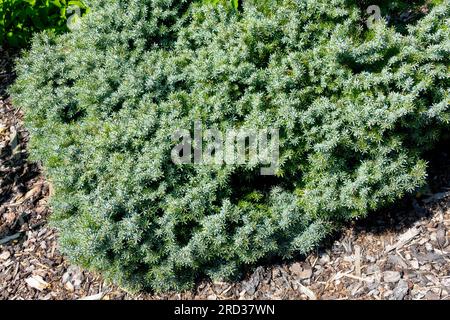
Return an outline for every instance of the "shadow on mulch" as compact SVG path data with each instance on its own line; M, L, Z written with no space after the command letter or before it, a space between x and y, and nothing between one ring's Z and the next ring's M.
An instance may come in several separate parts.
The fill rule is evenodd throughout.
M410 194L406 195L395 203L377 211L371 213L366 217L361 219L344 225L344 227L327 237L316 250L316 254L332 251L336 242L343 239L348 228L351 227L353 233L350 237L355 238L361 234L381 235L390 232L400 234L413 226L416 222L430 218L433 214L433 210L440 204L426 204L422 200L432 195L437 193L450 191L450 151L447 149L450 144L450 138L445 138L439 145L423 157L429 162L428 171L429 173L426 186L416 195ZM279 257L275 257L259 263L253 266L247 267L243 270L244 278L240 277L235 281L241 281L251 275L257 266L262 266L269 269L278 266L287 265L295 262L306 261L307 256L303 255L297 255L290 259L281 261ZM450 207L450 201L444 203L446 207Z
M14 157L11 152L3 152L0 156L0 163L2 163L4 167L2 171L2 179L0 185L0 204L9 202L15 195L24 193L28 190L27 186L31 180L37 178L40 174L39 166L35 163L27 162L28 154L24 153L17 157Z
M417 221L428 218L432 214L435 204L428 204L422 201L432 195L437 193L450 191L450 154L449 150L450 140L446 138L431 151L426 154L424 158L428 161L429 167L428 172L427 185L419 191L417 195L407 195L394 204L376 212L371 213L367 218L357 221L354 225L355 232L364 233L380 234L389 231L400 232L411 227Z
M21 122L22 115L21 111L12 107L10 99L7 92L8 87L15 81L14 62L18 55L18 51L6 50L0 47L0 114L2 122L7 127L6 136L6 146L0 149L0 213L0 238L9 236L15 234L27 220L27 215L22 212L25 209L12 203L14 199L23 195L30 190L30 187L40 175L40 169L37 163L28 162L28 153L26 147L28 140L28 135ZM16 217L13 222L5 222L1 215L7 211L11 213L15 213ZM17 150L13 150L7 145L12 143L7 140L16 139ZM15 133L10 130L14 127Z
M5 100L8 96L7 89L14 81L16 76L14 70L14 60L19 56L17 50L12 50L10 49L6 50L0 46L0 100Z

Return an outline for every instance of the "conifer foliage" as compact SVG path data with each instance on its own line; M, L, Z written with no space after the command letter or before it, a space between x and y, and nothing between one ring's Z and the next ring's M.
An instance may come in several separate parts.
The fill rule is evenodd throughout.
M270 0L263 9L256 0L246 0L238 13L222 6L184 0L90 0L91 11L77 30L63 35L44 33L35 38L31 49L18 63L18 79L13 89L14 103L26 110L26 122L31 134L31 150L33 158L42 162L55 191L51 201L54 225L59 229L61 250L75 263L100 272L115 282L133 289L176 290L191 288L197 278L204 276L220 279L237 276L243 269L269 258L286 258L308 252L343 222L360 217L393 201L424 183L428 166L422 155L438 141L450 126L449 93L449 1L439 1L427 14L400 33L381 20L369 31L364 24L365 13L356 2L345 0ZM208 128L280 128L280 161L275 177L263 177L253 165L177 165L171 161L171 149L177 144L170 138L177 129L190 129L198 119Z

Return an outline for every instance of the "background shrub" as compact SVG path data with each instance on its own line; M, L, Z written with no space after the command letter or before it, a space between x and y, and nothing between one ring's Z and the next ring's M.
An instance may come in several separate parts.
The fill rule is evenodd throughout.
M206 4L218 5L222 5L226 7L233 8L231 9L237 10L240 8L242 1L238 0L203 0L203 3Z
M45 30L51 30L56 33L60 33L68 30L67 25L67 17L77 13L67 8L79 7L81 15L88 9L82 1L74 0L0 0L0 45L6 45L14 47L23 47L27 45L34 32Z
M219 6L193 4L186 0L147 0L109 1L96 0L79 30L59 36L45 33L35 39L32 49L18 64L18 80L13 90L14 103L26 110L26 122L31 134L31 149L34 159L41 160L56 191L52 201L54 223L61 232L61 250L75 263L101 272L110 279L134 289L179 290L191 287L197 277L206 275L220 279L238 275L242 268L272 257L286 258L308 252L332 230L350 219L358 218L395 200L424 183L427 165L421 155L433 146L449 128L449 2L445 0L401 34L381 21L371 31L364 28L364 13L356 2L345 0L278 0L262 11L256 1L247 0L238 15ZM218 166L173 165L170 156L174 144L170 136L178 129L191 128L195 120L202 120L205 127L222 129L278 127L281 131L281 160L276 177L262 177L253 165Z

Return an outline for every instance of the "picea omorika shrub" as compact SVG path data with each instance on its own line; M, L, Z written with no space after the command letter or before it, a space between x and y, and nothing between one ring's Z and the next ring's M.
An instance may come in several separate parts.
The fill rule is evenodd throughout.
M26 111L26 124L30 132L32 157L42 162L47 176L55 190L51 200L53 224L59 229L61 250L74 263L100 272L109 279L129 288L161 291L190 289L198 278L229 279L267 259L281 259L307 253L344 222L364 216L423 185L428 166L422 156L449 130L449 1L441 1L430 7L429 12L400 33L381 19L368 30L364 21L366 14L356 2L345 0L290 0L268 1L263 9L256 0L246 0L239 12L217 5L180 0L97 1L91 2L91 11L76 31L57 36L46 32L35 38L31 49L18 63L18 79L12 91L15 104ZM202 121L204 127L225 130L236 128L279 128L280 154L275 176L262 176L254 164L224 165L174 164L170 153L177 143L171 135L179 129L192 129L195 121Z

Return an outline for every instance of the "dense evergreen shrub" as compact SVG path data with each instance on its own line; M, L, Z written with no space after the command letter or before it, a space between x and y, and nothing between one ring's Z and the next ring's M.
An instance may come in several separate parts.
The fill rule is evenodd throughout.
M178 290L191 287L197 277L227 278L239 273L242 268L272 257L286 258L310 251L332 230L350 219L358 218L395 200L424 183L427 165L422 156L449 129L449 2L444 0L402 34L382 21L369 30L364 27L364 13L356 2L345 0L278 0L262 11L252 0L245 1L239 14L218 6L200 5L187 0L141 0L115 1L97 0L79 30L60 36L44 34L35 39L32 50L19 62L19 77L13 91L15 103L26 110L26 122L32 136L31 149L34 158L42 161L55 190L52 200L54 222L61 232L61 250L73 261L88 268L100 271L110 279L135 289ZM191 127L197 119L211 129L280 127L280 164L275 177L262 177L253 165L218 166L176 165L171 162L172 132Z

